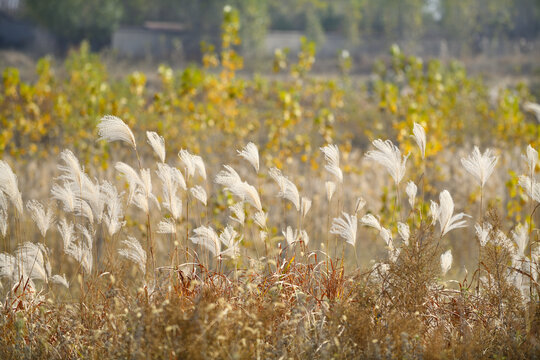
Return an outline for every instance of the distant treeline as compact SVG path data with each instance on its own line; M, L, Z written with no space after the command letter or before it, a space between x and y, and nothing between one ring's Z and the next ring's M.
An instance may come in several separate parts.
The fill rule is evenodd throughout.
M241 26L240 32L245 50L255 53L261 49L265 35L270 30L303 30L309 39L319 43L323 42L327 32L340 33L346 38L349 46L354 46L371 37L382 37L392 40L413 40L434 36L443 37L450 40L457 39L471 45L483 38L534 38L540 34L540 0L304 0L92 0L58 0L54 1L24 0L21 15L49 29L65 44L79 43L83 39L88 39L95 49L110 43L111 35L115 28L122 25L133 26L143 25L146 21L163 21L179 23L184 30L203 40L219 37L223 8L228 4L240 12Z

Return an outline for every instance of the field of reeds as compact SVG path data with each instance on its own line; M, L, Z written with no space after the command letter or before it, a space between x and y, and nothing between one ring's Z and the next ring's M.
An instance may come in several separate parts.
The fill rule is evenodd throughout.
M238 76L243 61L232 46L239 42L235 11L225 14L221 51L206 48L202 67L192 66L179 71L160 65L158 80L148 84L145 73L135 72L125 77L109 74L98 56L83 45L58 66L46 57L37 63L35 80L23 81L15 68L4 69L0 100L0 359L157 358L203 359L480 358L534 359L540 356L539 256L540 186L540 110L526 84L491 92L482 79L469 76L462 65L406 56L395 46L389 58L379 62L369 82L355 81L350 75L351 60L346 52L340 53L340 76L318 77L310 75L316 48L306 41L298 58L289 59L286 52L277 52L272 68L279 76Z

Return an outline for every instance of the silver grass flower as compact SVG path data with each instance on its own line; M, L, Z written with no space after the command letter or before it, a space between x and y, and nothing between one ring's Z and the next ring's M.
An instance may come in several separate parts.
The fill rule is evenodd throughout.
M30 213L32 219L40 231L42 237L45 237L48 230L54 223L54 219L55 219L53 211L50 207L45 211L43 205L36 200L31 200L27 202L27 208Z
M58 165L57 167L63 174L58 178L66 183L75 183L75 191L81 191L83 182L83 178L87 176L86 175L79 161L75 155L68 149L64 149L60 154L60 158L66 165Z
M170 219L162 219L158 225L157 232L157 233L164 234L175 234L177 230L176 229L176 225L174 220Z
M255 213L253 217L255 224L259 226L259 228L263 230L266 229L268 214L263 211L259 211Z
M115 186L105 180L101 186L101 193L106 206L106 211L104 212L103 219L104 223L106 224L109 235L112 236L118 232L125 224L125 221L122 220L123 216L122 201L123 192L119 194Z
M193 197L198 200L205 206L207 205L207 194L203 187L199 185L197 185L189 189Z
M240 249L239 247L241 239L237 240L237 233L230 225L226 225L228 226L223 230L219 236L220 242L228 248L220 252L219 255L223 256L227 256L232 259L236 259L240 254Z
M142 247L139 241L134 237L128 236L127 240L124 240L120 243L126 247L118 250L120 256L135 263L139 268L144 276L146 273L146 268L147 256L146 251Z
M25 242L18 247L16 251L16 261L20 271L23 275L33 280L41 280L46 282L51 272L50 264L47 257L47 249L41 244L36 244L29 242Z
M247 202L257 210L262 212L262 206L259 195L256 188L246 182L241 182L236 184L232 187L227 187L226 190L230 191L232 194L241 198L241 200Z
M204 162L202 158L203 157L201 157L197 155L192 155L192 160L197 171L200 176L205 180L207 179L207 176Z
M282 230L282 233L288 244L288 246L292 246L300 242L302 242L307 246L309 242L309 237L306 231L305 230L301 230L295 229L293 232L293 230L289 225L286 230Z
M52 283L53 283L64 286L64 287L69 289L69 284L65 276L66 275L58 275L58 274L53 276L48 280Z
M528 224L523 225L519 224L512 232L512 237L517 246L516 253L517 258L524 258L525 251L527 247L529 241L528 230Z
M460 159L463 166L475 179L482 188L492 173L498 160L498 156L491 156L492 152L491 149L486 149L483 155L476 145L472 153L469 157Z
M82 234L83 234L83 238L76 242L72 241L67 248L64 248L64 252L68 255L73 257L82 267L84 271L88 274L92 272L93 259L93 255L92 251L93 247L93 235L91 231L87 228L78 224L77 227Z
M334 143L326 146L320 148L320 149L324 155L326 163L325 168L329 173L336 177L336 178L341 184L343 181L343 174L340 168L340 155L338 147Z
M10 166L4 161L0 159L0 189L11 202L18 212L19 214L23 214L23 205L22 196L18 188L18 184L17 177L13 172Z
M18 271L17 262L15 257L9 254L5 253L0 253L0 279L4 278L8 278L12 282L16 282L18 277Z
M186 184L183 176L178 169L170 167L169 165L160 163L156 172L162 183L162 189L164 197L163 202L163 207L169 211L176 220L180 219L182 211L182 203L176 194L179 187L185 190L186 188Z
M309 198L303 197L301 199L301 216L305 218L311 207L312 203L312 202Z
M475 224L475 231L480 243L481 247L484 247L489 239L489 236L493 228L491 224L486 222L481 225L479 224Z
M376 139L372 143L377 150L368 151L365 157L378 163L385 167L394 180L397 186L401 182L406 170L406 163L409 155L401 157L401 151L389 140L384 141L380 139Z
M98 133L99 137L98 140L105 140L108 142L118 141L122 141L130 145L133 149L137 149L135 138L132 132L129 127L124 121L119 118L111 115L107 115L102 117L98 125Z
M268 238L268 234L267 231L262 230L259 232L260 240L264 242Z
M354 214L357 215L365 206L367 202L362 197L358 197L356 201Z
M83 185L82 193L80 194L80 198L86 201L90 207L92 211L94 219L97 223L101 223L102 221L105 208L105 204L107 200L102 190L102 186L96 178L95 183L89 180L89 178L84 178Z
M523 106L524 110L533 114L537 119L539 123L540 121L540 104L535 103L531 102L525 102Z
M439 204L433 201L431 201L430 206L430 214L432 218L431 226L432 225L433 225L438 221L439 217L440 209Z
M214 254L214 256L218 256L221 251L221 243L219 238L215 231L212 227L208 226L201 226L193 230L195 235L190 236L190 240L195 244L199 245L205 248Z
M73 241L75 237L74 227L73 223L68 223L68 221L64 218L58 222L57 227L58 231L62 237L64 250L70 247L70 245Z
M244 225L245 221L245 218L244 203L241 201L229 207L229 208L231 212L234 216L230 216L229 218L233 221L234 221L240 224L240 225Z
M94 214L91 207L90 206L85 200L79 199L77 200L76 211L76 215L79 216L83 217L87 219L89 223L93 224L94 222Z
M6 212L8 211L8 202L3 192L1 190L0 192L0 210L2 210Z
M270 169L269 174L278 185L280 189L280 191L277 196L283 198L292 202L295 207L297 211L300 211L300 196L297 188L295 184L287 178L283 176L280 170L274 167Z
M334 218L331 226L330 233L340 236L342 238L348 243L355 247L356 242L357 230L358 224L356 215L350 215L344 212L343 211L342 217L338 218Z
M8 218L7 213L4 209L0 209L0 232L2 235L2 237L5 237L7 233L8 225Z
M453 258L452 255L451 250L448 250L442 254L441 257L441 267L442 275L444 276L450 269L452 265Z
M452 198L450 194L447 190L442 191L440 194L440 201L438 213L438 218L440 226L442 236L454 229L466 227L466 220L462 220L466 217L471 217L463 213L453 215L454 209L454 203Z
M410 230L409 225L405 223L399 222L398 223L398 232L402 239L405 246L409 246Z
M238 174L232 167L228 165L224 165L225 169L220 171L216 176L214 180L215 183L223 186L226 188L234 187L234 186L242 182L241 178Z
M366 214L360 219L360 223L363 225L372 227L380 231L381 230L381 226L378 219L377 219L371 214Z
M335 183L331 181L327 181L325 184L326 191L327 197L328 202L331 202L331 200L334 194L336 189L336 185Z
M165 142L163 137L154 132L147 131L146 133L148 142L162 163L166 162L165 161L166 153L165 146Z
M381 227L380 231L380 235L383 239L388 247L392 250L394 249L393 242L392 234L390 230L386 228L382 227Z
M522 155L522 157L525 161L527 164L529 169L529 173L534 173L535 168L538 161L538 152L529 144L527 147L526 151L526 155Z
M144 185L142 180L138 173L129 165L125 163L121 162L117 162L115 165L115 169L122 175L128 183L129 187L128 203L131 203L131 200L133 197L138 186L143 187Z
M259 170L259 154L257 146L254 143L250 142L241 150L237 150L239 156L243 158L251 164L258 174Z
M413 137L419 148L421 152L422 159L426 158L425 157L426 143L426 135L424 127L419 124L415 122L414 121L413 130Z
M69 183L64 182L63 186L57 185L59 184L54 184L51 191L52 198L61 202L63 206L63 210L68 213L74 213L76 209L76 205L77 201L76 194L77 193Z
M187 177L193 177L196 172L204 179L206 180L206 172L204 163L201 157L190 153L187 150L181 149L178 154L179 157L186 169Z
M409 181L407 184L406 189L406 193L408 196L408 201L410 206L414 209L416 196L417 194L417 187L413 181Z
M532 178L528 176L522 175L519 178L518 182L521 187L525 190L526 193L533 201L540 202L540 183L537 182Z

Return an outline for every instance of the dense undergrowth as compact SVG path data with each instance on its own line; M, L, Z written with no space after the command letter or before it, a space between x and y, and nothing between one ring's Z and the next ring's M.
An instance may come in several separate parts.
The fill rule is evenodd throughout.
M317 78L308 74L315 57L313 45L305 43L296 63L290 65L284 51L276 54L274 68L284 76L243 78L235 74L243 62L232 46L238 42L236 13L225 13L221 54L206 47L203 68L191 67L177 73L162 65L157 88L147 87L145 74L135 72L126 78L114 78L85 46L69 55L62 74L55 75L47 58L39 61L37 82L22 83L15 69L5 69L0 104L2 160L0 164L0 358L279 358L537 358L540 353L538 210L540 199L538 172L540 128L534 116L523 111L525 102L533 100L525 85L491 94L480 79L470 78L462 66L406 57L395 47L389 63L380 62L370 83L358 84L348 76L350 58L341 53L341 78Z

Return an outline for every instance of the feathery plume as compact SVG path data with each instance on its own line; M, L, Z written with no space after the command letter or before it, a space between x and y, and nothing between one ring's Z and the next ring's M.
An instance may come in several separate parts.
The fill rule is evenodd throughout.
M165 142L163 137L154 132L147 131L146 133L147 137L147 141L161 161L161 164L165 162L166 153L165 146Z
M244 203L241 201L229 207L229 208L231 212L234 216L230 216L229 218L233 221L234 221L240 224L240 225L244 225L245 219Z
M243 158L247 161L253 166L257 173L259 172L259 154L257 146L254 143L250 142L241 150L237 150L239 156Z
M393 242L392 234L391 231L386 228L382 227L381 227L380 231L380 235L383 239L388 247L392 250L394 249Z
M63 206L63 210L68 213L74 213L76 209L75 207L77 202L76 193L73 188L69 183L64 182L63 186L57 185L59 184L54 184L51 191L52 198L61 202Z
M65 276L66 275L58 275L58 274L53 276L49 279L51 283L53 283L64 286L64 287L69 289L69 284Z
M431 226L432 225L433 225L438 221L440 210L439 204L433 201L431 201L430 206L430 214L432 218Z
M219 238L215 231L212 227L208 226L201 226L193 230L195 235L191 236L190 239L195 244L202 246L207 249L215 255L213 256L218 256L221 251L221 243Z
M99 137L98 140L106 140L107 142L120 141L126 142L128 144L134 149L137 149L135 138L132 132L126 123L118 117L110 115L105 115L107 116L102 117L98 125L98 133Z
M325 184L327 197L328 202L331 202L331 200L334 194L336 189L336 185L335 183L331 181L327 181Z
M163 203L163 207L169 211L176 220L180 219L182 211L182 203L176 194L178 187L186 189L186 184L183 176L178 169L170 167L169 165L160 163L156 172L162 183L162 189L164 197Z
M381 230L381 226L378 219L377 219L371 214L366 214L360 219L360 223L363 225L372 227L380 231Z
M9 254L5 253L0 253L0 278L8 278L12 282L17 281L18 273L18 269L17 262L15 257Z
M76 188L74 191L81 191L83 185L83 180L86 176L84 170L81 166L79 161L75 155L68 149L65 149L61 152L60 157L61 161L63 161L65 165L58 165L57 167L63 174L58 178L66 183L74 183Z
M482 188L492 173L499 158L495 156L491 156L492 152L490 148L485 150L484 154L481 154L479 149L476 145L472 153L469 157L461 159L461 162L464 167L475 179Z
M119 194L115 186L113 186L109 181L104 181L100 188L101 190L101 194L106 206L106 211L104 212L103 219L104 223L106 224L109 235L112 236L118 232L125 224L125 221L122 220L123 216L122 201L123 192Z
M19 214L23 214L23 203L21 194L18 188L17 176L13 172L10 166L4 161L0 159L0 189L11 202L18 212Z
M30 213L31 217L40 231L42 237L45 237L48 230L54 223L54 215L52 209L49 207L46 212L43 205L36 200L31 200L27 202L27 208Z
M340 183L344 182L343 181L343 174L340 168L340 155L338 147L334 143L326 146L320 148L320 149L324 155L326 163L325 168L329 173L335 176Z
M178 154L180 159L185 166L188 177L193 177L195 174L197 171L201 177L206 181L206 172L204 163L201 157L190 153L187 150L181 149Z
M8 218L7 213L4 209L0 209L0 233L1 233L3 237L5 237L7 232L8 226Z
M413 135L412 135L419 148L421 152L422 159L426 158L425 157L426 141L426 135L424 127L419 124L415 122L414 121L413 130Z
M475 231L480 243L481 247L483 247L486 245L489 238L489 235L493 228L493 226L489 223L483 223L482 225L478 224L475 224Z
M365 207L366 203L365 199L362 198L362 197L358 197L356 201L354 214L356 215Z
M280 170L274 167L270 169L269 174L278 185L280 189L280 191L277 196L288 200L292 202L297 210L300 211L300 196L297 188L295 184L287 178L283 176Z
M38 280L47 281L51 271L50 265L47 258L47 249L41 244L36 244L29 242L25 242L18 247L16 251L17 264L22 272L23 275L33 280Z
M454 203L452 198L450 194L447 190L445 190L439 194L440 201L438 213L438 218L440 226L442 236L454 229L465 227L467 226L464 218L470 216L463 213L453 215L454 209Z
M141 178L137 172L129 165L125 163L121 162L117 162L115 165L115 169L122 175L128 183L129 188L128 203L132 203L131 202L138 186L142 187L144 186Z
M452 261L453 259L452 255L451 250L447 250L446 252L441 255L441 267L442 275L444 276L450 269L452 265Z
M228 224L227 227L223 230L219 236L219 240L228 248L225 250L220 252L219 255L224 256L228 256L233 259L235 259L239 256L240 252L239 244L241 239L236 240L237 236L237 232Z
M161 220L159 224L158 225L157 233L164 234L172 234L176 233L176 225L174 220L164 218L166 219Z
M528 166L530 174L531 173L533 173L535 169L536 165L538 161L538 152L529 144L527 147L526 151L526 155L521 154L523 159L524 159Z
M377 150L368 151L365 157L378 163L385 167L392 177L397 185L401 182L406 170L406 163L409 155L401 157L401 151L389 140L384 141L380 139L376 139L372 143Z
M401 237L403 240L404 245L407 246L409 245L410 231L409 225L405 223L399 222L398 223L398 232Z
M190 188L190 191L194 198L195 198L198 200L205 206L207 205L207 196L206 192L202 186L198 185L194 186L195 187Z
M282 230L282 233L288 244L288 246L292 246L298 243L298 242L302 242L306 245L306 247L309 242L309 237L306 231L304 230L299 231L298 229L293 230L289 225L286 230Z
M267 220L268 214L263 211L259 211L255 213L253 217L255 224L259 226L259 228L263 230L266 229Z
M330 231L331 234L334 234L339 236L354 247L356 243L357 228L358 224L356 215L350 215L344 212L343 211L342 217L338 218L334 218L332 224Z
M238 174L232 167L228 165L224 165L225 169L220 171L216 176L214 180L215 183L223 186L226 188L230 188L242 182L241 178Z
M68 221L64 218L58 222L57 227L58 231L62 237L64 250L69 248L75 237L74 227L73 223L68 223Z
M408 201L412 209L413 208L414 209L415 202L417 191L417 187L413 181L409 181L407 184L406 189L406 193L408 196Z
M522 258L524 258L525 251L527 247L528 241L529 243L528 228L528 224L524 225L518 224L518 225L512 232L512 237L517 246L517 249L516 253L517 257Z
M523 188L528 196L533 200L537 202L540 202L540 183L536 182L533 178L530 177L525 175L520 175L522 176L519 176L518 184Z
M93 261L93 256L92 252L93 246L93 234L85 227L78 225L77 227L83 235L83 239L76 243L72 241L67 248L64 248L64 252L68 255L73 257L77 261L79 262L84 270L87 274L91 273L92 269Z
M120 243L126 247L118 250L120 256L135 263L139 268L144 276L146 273L146 269L147 255L145 251L142 247L139 241L134 237L128 235L128 239Z
M301 199L301 216L305 218L311 207L312 203L312 202L309 198L303 197Z

